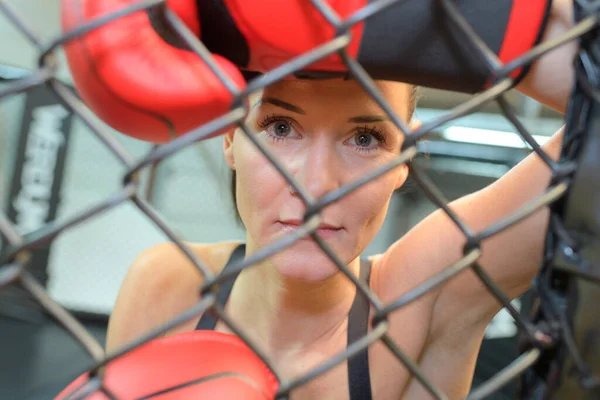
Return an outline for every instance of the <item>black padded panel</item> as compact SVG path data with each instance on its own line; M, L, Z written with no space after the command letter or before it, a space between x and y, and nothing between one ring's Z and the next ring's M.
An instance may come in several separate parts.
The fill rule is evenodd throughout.
M396 80L401 73L402 81L414 84L464 92L476 92L483 86L489 74L484 63L474 55L472 48L466 45L465 41L455 35L456 29L448 25L447 18L437 0L419 0L400 2L373 16L366 22L360 48L358 60L375 79L388 80ZM513 0L482 1L478 0L461 0L456 2L457 7L483 41L497 54L501 47Z

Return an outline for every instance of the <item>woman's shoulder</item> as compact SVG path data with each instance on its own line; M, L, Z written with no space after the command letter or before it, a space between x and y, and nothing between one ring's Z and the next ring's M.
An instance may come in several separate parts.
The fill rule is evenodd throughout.
M110 319L107 340L107 348L112 349L137 337L165 323L170 319L192 306L199 300L199 289L203 281L203 277L194 264L176 244L168 242L152 246L141 253L130 266L123 281ZM215 274L219 273L236 247L240 245L240 242L221 242L217 243L183 243L195 257Z
M143 274L156 274L170 276L176 276L179 281L182 275L188 276L198 275L201 279L202 275L194 263L182 249L173 242L165 242L150 247L144 251L136 258L131 267L132 271ZM234 250L243 243L237 241L225 241L213 243L201 243L183 242L184 245L197 260L200 263L207 267L212 273L217 274L221 271L229 259Z
M204 280L204 276L194 263L174 242L165 242L149 247L134 260L127 273L121 291L148 293L151 297L160 302L164 296L170 296L175 292L181 293L181 297L186 293L195 293ZM184 245L197 260L214 274L218 274L224 267L235 248L240 245L240 242L228 241L229 242L206 243L191 243L185 242Z

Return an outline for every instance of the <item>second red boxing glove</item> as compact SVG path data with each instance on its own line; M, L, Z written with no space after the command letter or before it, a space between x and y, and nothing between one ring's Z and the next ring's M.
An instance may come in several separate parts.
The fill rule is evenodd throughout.
M148 12L144 10L112 21L89 33L69 41L65 46L65 52L76 89L83 100L99 118L117 131L142 140L158 143L166 142L226 112L230 106L233 98L224 86L196 54L176 47L168 43L159 35L150 22ZM69 31L95 19L122 10L136 0L62 0L61 9L63 31ZM170 0L168 4L195 33L199 34L197 3L193 0ZM215 60L223 71L241 88L246 84L238 68L221 56L215 55Z
M460 31L439 0L398 0L394 2L374 0L324 0L325 5L342 21L352 20L351 39L345 50L349 57L358 61L373 79L398 81L440 89L469 93L474 93L486 88L493 76L487 64ZM334 38L337 30L309 0L197 0L200 10L199 17L202 40L211 51L225 56L241 68L262 72L266 72ZM452 0L452 4L478 37L502 63L507 63L529 51L540 39L549 15L551 0ZM347 68L337 54L333 54L302 70L293 72L297 77L312 78L347 75ZM527 72L527 68L518 68L510 75L518 81Z
M262 361L241 339L232 335L214 331L192 331L155 339L113 360L106 365L103 380L103 386L107 391L101 390L89 384L89 376L87 372L79 376L60 392L55 399L62 400L80 398L86 391L85 400L100 400L117 399L122 400L145 399L174 400L272 400L279 387L277 379ZM113 395L108 397L107 392Z

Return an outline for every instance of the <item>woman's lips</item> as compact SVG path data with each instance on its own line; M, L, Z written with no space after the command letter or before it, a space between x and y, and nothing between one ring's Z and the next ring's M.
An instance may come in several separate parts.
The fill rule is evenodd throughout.
M319 236L324 239L329 238L344 229L338 226L325 223L321 223L316 231ZM297 230L304 222L300 220L283 220L277 222L281 229L286 232L293 232ZM302 239L311 239L311 236L306 236Z

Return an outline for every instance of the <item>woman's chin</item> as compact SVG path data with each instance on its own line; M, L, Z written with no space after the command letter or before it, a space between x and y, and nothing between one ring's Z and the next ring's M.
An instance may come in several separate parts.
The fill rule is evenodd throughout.
M310 251L299 251L299 249L291 249L287 251L283 251L270 257L270 261L277 271L283 276L292 279L307 281L323 281L333 276L340 271L336 264L321 251L323 250L314 248Z

